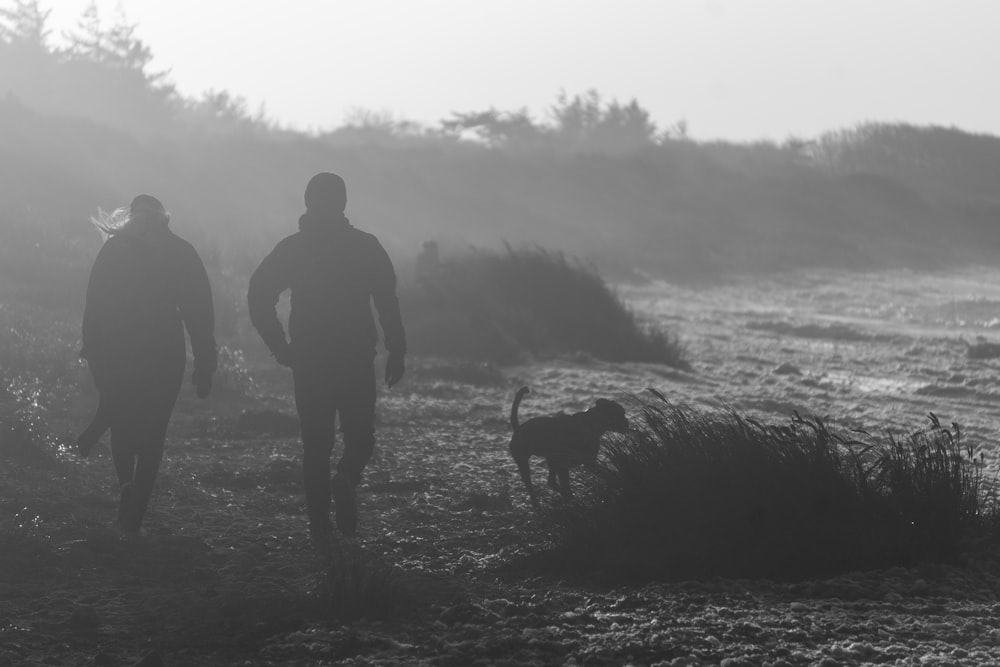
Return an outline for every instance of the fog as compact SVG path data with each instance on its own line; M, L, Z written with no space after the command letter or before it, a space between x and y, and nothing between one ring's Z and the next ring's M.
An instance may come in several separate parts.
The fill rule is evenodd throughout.
M781 142L696 141L684 120L664 125L639 101L588 90L554 92L546 115L493 107L460 110L429 124L366 110L323 132L295 131L247 105L237 89L182 95L128 22L83 22L70 34L52 37L38 2L0 3L0 664L495 664L817 664L834 660L884 662L918 657L974 666L995 658L998 641L979 621L996 613L996 481L1000 390L995 367L1000 237L1000 138L950 127L867 121ZM81 323L97 253L111 247L91 219L131 203L140 227L122 261L148 290L136 298L103 298L108 332L127 332L102 350L125 370L97 391L99 363L81 360ZM314 355L285 339L287 276L310 266ZM167 445L146 459L141 497L113 437L118 432ZM327 333L344 320L373 347L326 354ZM352 476L329 473L329 443L357 445ZM262 259L304 222L316 236L302 235L262 274ZM142 262L151 232L180 260ZM335 381L339 401L358 397L345 435L344 404L330 408ZM103 274L106 294L133 296L123 281ZM165 332L173 357L142 347ZM148 420L145 389L166 387ZM316 174L321 185L305 217L306 186ZM183 291L184 303L149 297Z
M292 132L247 109L236 91L211 92L197 99L180 96L165 75L151 70L152 46L136 38L134 24L118 23L43 41L30 13L8 23L0 57L0 158L3 231L8 254L43 243L77 243L64 259L86 262L100 242L85 220L99 208L114 209L141 191L157 194L173 214L175 227L204 247L219 272L254 263L267 246L295 227L306 179L319 170L336 170L350 187L349 215L355 223L378 234L401 263L416 254L423 240L435 239L446 252L503 243L536 244L582 257L616 278L650 276L686 278L821 265L866 268L989 259L996 239L992 224L999 203L992 186L1000 169L1000 140L951 128L869 123L781 143L698 142L688 139L684 124L658 127L639 101L602 98L599 90L553 95L552 114L542 120L514 110L467 110L428 126L408 123L383 114L362 113L323 135ZM5 261L4 282L18 281L17 262Z

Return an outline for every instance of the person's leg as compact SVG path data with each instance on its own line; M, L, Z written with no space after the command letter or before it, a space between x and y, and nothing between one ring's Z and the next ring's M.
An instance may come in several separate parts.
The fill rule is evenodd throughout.
M300 421L303 446L303 480L307 509L311 530L321 532L329 527L331 454L335 439L336 425L336 409L332 387L332 378L326 373L314 368L294 370L295 402Z
M127 423L114 423L111 428L111 452L117 478L120 486L133 481L136 456L134 447L137 437L135 424Z
M364 469L371 458L374 450L376 387L373 363L369 360L354 366L343 373L343 381L338 382L336 399L341 420L341 429L344 439L344 447L342 455L337 465L337 473L346 477L354 486L360 482Z
M167 414L167 419L158 424L152 423L141 433L139 450L137 454L133 479L129 511L133 529L138 530L149 504L158 470L163 456L167 422L170 416Z
M336 504L336 516L338 528L346 535L355 535L357 528L357 504L355 488L362 478L363 470L371 458L374 450L374 433L376 393L374 371L371 359L362 359L345 369L341 381L337 383L337 399L344 441L343 453L337 465L337 472L331 484Z
M143 370L144 384L135 388L128 402L128 415L123 420L128 422L131 442L131 468L128 481L122 487L120 522L124 532L137 533L148 506L163 454L167 429L182 382L185 368L184 358L179 356L173 359L168 358L161 360L162 365L158 364Z
M95 368L94 377L101 394L99 411L107 411L105 416L110 432L110 449L119 487L132 482L135 464L137 435L141 425L135 414L134 394L123 369L116 364L101 368L99 374Z
M114 415L112 420L111 433L111 452L119 487L119 500L117 522L120 529L125 533L131 533L137 530L132 511L133 482L136 460L136 454L135 445L139 438L140 432L138 425L134 419L123 419L121 415Z

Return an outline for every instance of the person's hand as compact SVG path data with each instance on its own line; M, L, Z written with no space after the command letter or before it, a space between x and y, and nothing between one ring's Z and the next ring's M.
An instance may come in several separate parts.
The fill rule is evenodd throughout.
M403 353L395 352L390 352L385 367L385 382L390 389L400 381L404 374L405 368L404 357Z
M212 386L212 374L198 369L195 369L192 375L192 383L195 388L197 396L202 399L207 398L210 393Z

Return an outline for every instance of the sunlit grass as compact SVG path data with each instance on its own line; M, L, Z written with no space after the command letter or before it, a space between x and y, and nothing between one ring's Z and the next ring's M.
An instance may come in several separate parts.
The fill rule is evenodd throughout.
M2 304L0 308L0 395L16 400L19 404L38 406L49 403L58 397L78 388L82 378L86 377L85 368L77 355L79 347L79 330L46 309L22 305Z

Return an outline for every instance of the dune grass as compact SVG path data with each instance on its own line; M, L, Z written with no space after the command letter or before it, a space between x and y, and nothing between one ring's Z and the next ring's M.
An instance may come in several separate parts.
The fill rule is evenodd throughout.
M904 437L833 430L820 420L797 418L787 425L767 425L730 411L707 412L658 400L641 402L641 418L629 433L609 443L593 471L580 477L583 489L574 502L551 512L562 532L560 544L550 556L575 567L610 577L669 578L724 576L796 578L872 568L954 559L976 538L997 537L998 517L993 480L986 479L972 447L965 447L959 426L943 427L932 414L930 426Z
M481 250L437 263L411 287L404 288L401 298L404 307L410 346L415 352L501 363L520 361L526 356L551 357L569 353L584 353L603 360L652 362L687 368L683 347L674 335L641 321L592 267L565 255L536 247L516 249L508 245L503 253Z

